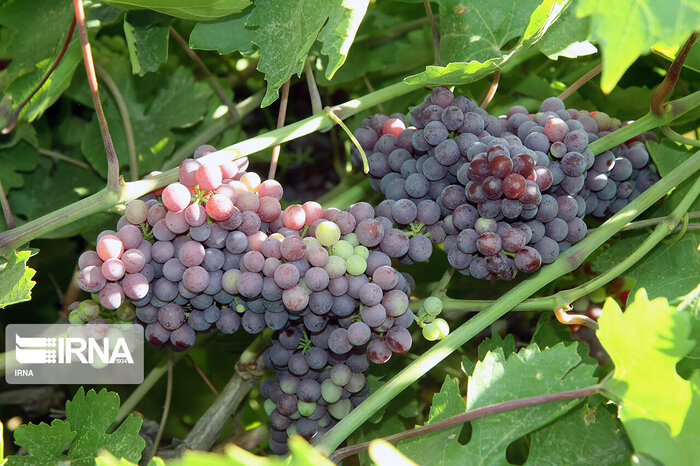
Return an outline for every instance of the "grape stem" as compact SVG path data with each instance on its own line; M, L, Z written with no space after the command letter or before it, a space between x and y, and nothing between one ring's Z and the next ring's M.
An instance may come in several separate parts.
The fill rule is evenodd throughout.
M660 117L664 116L663 100L672 92L679 78L681 70L689 52L697 38L698 33L694 32L688 39L671 64L665 77L661 83L652 93L650 99L650 108L653 114Z
M280 107L278 112L277 125L277 129L283 128L286 115L289 93L291 78L282 86L282 90L280 100ZM277 144L273 147L268 177L268 179L274 179L281 148L281 144Z
M167 380L166 391L163 412L157 433L152 446L149 456L145 462L148 463L156 454L164 431L168 416L172 398L173 380L173 359L172 350L168 349L167 372Z
M86 163L68 156L57 151L37 147L35 148L40 155L49 156L56 160L60 160L83 168L89 170L94 171L94 168Z
M558 307L554 309L554 313L557 320L561 323L569 326L580 325L585 326L594 330L598 330L599 327L597 322L589 317L581 314L569 314L570 306L565 307Z
M76 20L79 32L84 63L93 102L97 116L102 138L105 148L108 166L107 189L114 193L118 193L120 189L119 162L112 140L105 115L100 98L98 86L85 20L85 15L82 0L73 0Z
M100 191L75 203L10 230L0 234L0 256L8 257L14 249L37 237L85 217L139 197L177 180L177 164L195 149L198 144L193 147L189 145L181 149L165 164L170 170L148 179L126 183L120 186L119 193ZM280 143L286 142L319 131L326 131L336 123L326 110L305 119L251 138L207 155L203 158L203 162L220 163L249 155ZM593 142L589 147L597 154L622 143L650 129L665 125L700 105L700 90L688 96L667 103L666 117L661 118L648 114L639 120ZM334 114L340 118L347 118L375 105L423 88L420 86L400 82L377 91L349 101L334 108ZM226 127L215 129L220 133ZM229 122L221 122L225 127Z
M222 102L228 107L230 117L238 119L240 117L235 106L215 77L199 57L189 46L182 36L170 25L169 30L170 34L195 64L202 72Z
M602 70L602 64L598 64L598 65L586 73L578 79L567 88L563 92L559 94L558 99L564 100L576 91L582 86L599 74Z
M500 69L497 69L494 74L493 80L482 101L480 108L485 109L493 98L494 97L498 87L500 79L501 71Z
M436 25L435 18L433 15L430 3L430 0L423 0L424 5L426 12L427 19L431 29L433 41L434 53L434 64L439 66L440 62L440 37Z
M429 424L379 439L392 443L458 426L473 420L509 411L559 401L570 400L592 396L605 390L601 385L594 385L585 388L541 395L511 400L478 408ZM343 459L361 452L369 448L371 441L338 449L329 456L329 460L337 463Z
M130 176L132 182L139 178L138 164L138 160L134 134L128 108L125 100L116 83L108 72L98 65L95 65L95 70L110 91L118 109L124 130L127 146L130 168Z
M204 372L189 354L187 354L186 357L190 363L191 363L195 370L205 383L215 396L219 396L219 393Z
M489 306L456 329L387 382L316 442L316 446L325 454L329 454L334 450L353 432L383 406L445 358L534 293L554 280L574 270L594 251L616 233L633 218L639 215L661 198L671 189L690 177L700 168L700 150L668 174L607 221L591 235L565 251L555 262L542 268L539 272L517 285Z
M309 58L307 55L305 63L305 72L310 99L312 109L312 113L317 113L322 111L323 107L321 99L315 79Z
M673 130L668 126L661 126L660 130L662 134L672 140L682 144L694 147L700 147L700 142L696 139L686 137L680 134Z
M272 329L267 329L262 333L244 350L237 363L234 374L218 397L197 422L178 449L210 450L219 436L225 424L262 375L262 353L269 343L272 333Z
M19 117L19 115L23 109L31 100L46 82L62 60L72 39L76 23L75 15L72 19L68 32L61 49L57 57L35 88L28 95L17 107L13 112L6 126L2 129L1 134L9 134L15 127Z
M0 205L2 208L3 214L7 223L8 229L13 229L17 226L9 203L7 198L1 180L0 182Z

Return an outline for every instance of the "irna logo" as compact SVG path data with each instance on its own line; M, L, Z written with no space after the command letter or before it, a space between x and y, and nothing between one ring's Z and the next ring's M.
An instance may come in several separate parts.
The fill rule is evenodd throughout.
M115 337L111 339L107 337L98 339L91 337L80 338L72 337L22 337L16 333L15 338L16 347L14 356L19 364L98 364L102 365L115 364L135 364L125 337Z

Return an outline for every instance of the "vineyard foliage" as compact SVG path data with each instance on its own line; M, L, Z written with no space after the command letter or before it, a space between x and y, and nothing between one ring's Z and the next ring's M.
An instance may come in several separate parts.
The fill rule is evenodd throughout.
M230 181L241 184L241 171L270 174L284 190L257 182L246 199L268 199L277 215L264 220L254 233L276 226L305 236L304 251L316 243L326 257L318 268L326 283L316 289L305 269L287 287L258 267L279 294L284 324L271 324L269 307L256 312L246 299L229 297L230 310L191 307L184 278L173 294L184 301L166 311L181 320L161 338L186 352L147 350L143 386L0 386L0 464L329 465L356 454L347 464L692 464L700 457L700 2L683 0L0 0L0 323L65 323L85 298L85 265L77 262L96 249L99 234L131 222L153 243L156 226L130 220L127 203L178 181L188 195L182 208L171 190L151 203L164 202L162 218L211 197L220 184L204 189L184 181L181 161L203 155L219 164L236 159ZM545 121L578 112L593 123L579 158L608 154L614 164L632 146L650 157L623 178L606 180L615 189L643 174L646 185L616 207L597 216L580 193L592 196L587 167L567 178L586 180L585 188L556 192L551 180L536 188L538 206L544 193L571 199L584 233L575 240L542 227L542 235L558 248L550 261L535 242L524 211L539 208L529 201L497 228L521 227L523 243L502 253L494 218L479 218L468 229L452 223L455 206L445 208L443 189L408 200L430 200L440 212L434 227L415 214L405 223L392 208L389 181L408 184L403 168L390 168L390 151L375 157L383 137L418 123L419 133L428 134L428 109L453 96L462 96L459 118L475 114L483 124L469 139L492 138L493 122L517 134L513 113L535 127L541 123L547 162L552 130ZM321 330L329 317L341 334L355 321L369 340L367 368L342 355L338 338L325 336L327 367L343 367L349 375L307 376L319 395L301 402L299 362L318 344L313 326L293 314L307 307L310 291L324 291L335 307L340 296L361 310L314 317ZM481 179L435 163L438 143L467 133L461 120L438 142L408 139L414 169L430 157L450 185L460 187L461 204L472 202L468 187ZM536 273L512 266L513 279L483 268L483 280L468 265L500 256L504 264L537 257ZM167 326L156 308L151 322L138 313L152 303L150 295L127 320L96 293L92 296L114 319ZM384 241L370 244L362 224L406 238L406 251L392 255ZM316 218L292 227L294 207L349 210L350 228L320 209ZM229 296L245 288L237 275L219 273L219 291L199 295ZM185 318L178 305L202 319L202 333L174 337ZM378 288L379 298L350 297L353 279ZM212 202L192 227L222 224ZM84 54L92 55L102 110L96 105ZM408 242L434 245L428 260L409 254ZM228 259L233 250L225 239L216 247L207 243L207 251ZM379 254L389 262L377 264L394 282L365 271ZM343 263L341 273L323 273L328 255ZM470 252L457 240L476 228ZM494 253L480 242L489 234L499 240ZM535 164L519 178L535 187ZM280 398L293 396L294 406L283 416ZM290 289L308 301L292 310ZM296 332L296 343L285 347L283 329ZM117 159L106 157L106 127ZM476 160L466 149L457 156L462 164ZM9 367L12 352L0 354L0 368ZM369 326L372 309L382 308L381 319ZM299 263L284 249L275 260ZM473 202L476 220L487 200ZM543 109L560 97L567 107Z

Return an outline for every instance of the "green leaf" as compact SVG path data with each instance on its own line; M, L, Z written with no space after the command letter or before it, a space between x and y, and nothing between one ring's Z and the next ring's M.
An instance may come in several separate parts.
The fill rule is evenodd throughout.
M124 30L132 66L133 73L142 76L149 72L157 71L160 65L167 60L170 18L152 11L130 11L124 17Z
M521 56L524 51L539 41L551 25L556 23L566 2L562 0L496 0L497 7L492 2L475 4L470 0L441 0L440 5L441 29L441 58L445 60L463 60L465 56L470 58L470 62L456 61L445 66L427 66L426 71L417 75L407 77L404 81L409 84L426 85L442 85L447 86L465 84L479 79ZM519 37L514 47L507 46Z
M94 465L96 456L100 450L106 450L113 455L135 463L139 462L145 442L138 434L143 420L130 414L112 434L105 433L115 419L119 408L119 396L115 393L102 389L98 394L92 389L85 394L83 387L79 387L72 401L66 402L66 421L54 420L50 426L44 423L23 425L16 430L14 436L16 444L27 450L27 456L9 456L7 465L53 465L63 462L78 465ZM62 453L69 447L67 454Z
M27 267L27 262L33 254L28 250L18 251L14 251L7 261L0 260L0 309L13 304L31 300L31 291L36 283L31 280L36 272L34 269Z
M536 345L531 345L506 359L502 347L488 353L482 362L477 363L468 383L467 410L515 399L581 388L594 384L597 380L592 376L595 366L582 363L575 345L565 346L561 344L541 351ZM472 432L470 441L464 446L454 440L455 431L441 431L430 435L430 443L419 439L410 439L398 444L399 449L420 464L431 464L438 458L441 464L506 464L506 450L513 441L551 422L578 404L580 399L550 403L501 413L472 421ZM450 395L451 403L441 402L440 417L445 412L451 415L459 414L455 405L462 402L459 392L452 390ZM430 423L439 416L431 411Z
M649 53L653 47L675 48L683 44L700 23L700 4L683 0L620 0L612 7L609 1L601 0L579 0L577 14L581 18L591 15L591 39L601 44L603 63L601 81L601 89L608 94L615 86L624 73L639 56Z
M70 457L62 453L75 438L76 434L71 428L69 423L61 420L56 419L49 425L45 423L22 425L17 428L14 433L15 444L27 450L27 456L8 456L6 466L20 465L37 466L44 465L48 466L70 461Z
M690 381L682 379L676 371L676 364L693 349L694 343L689 337L691 328L688 314L676 311L664 297L649 301L645 290L639 290L624 314L615 301L609 298L604 305L597 335L615 365L615 375L604 384L611 394L621 400L620 417L636 451L650 455L663 464L692 464L700 455L700 404L700 374L696 373Z
M13 147L5 148L0 148L0 165L2 168L0 171L0 180L7 193L13 188L19 188L25 185L24 175L19 172L25 172L34 170L37 166L38 162L38 154L27 142L21 141Z
M185 2L174 2L171 0L105 0L107 4L126 9L148 9L179 18L197 21L209 21L240 12L251 4L250 0L188 0Z
M266 94L262 102L263 107L268 106L277 99L279 88L294 74L301 75L308 52L318 37L324 44L321 52L328 55L330 60L326 73L329 79L345 59L367 5L365 0L352 3L346 0L258 0L246 23L250 26L259 26L253 41L259 48L260 60L258 64L258 70L264 73L268 85Z
M492 337L484 340L478 347L478 359L483 360L488 352L496 350L498 348L502 348L504 355L508 358L513 353L515 353L515 343L514 336L511 334L506 335L505 339L501 337L498 333L494 333Z
M252 43L255 36L255 30L245 27L249 15L251 10L246 11L211 22L200 22L196 24L189 37L189 44L191 48L203 50L216 50L220 54L225 54L238 51L244 56L249 56L255 53L256 48Z
M553 423L532 433L528 457L526 465L557 465L562 464L587 466L593 464L609 465L614 464L628 464L632 453L631 445L617 417L615 410L608 406L602 405L590 407L585 403L571 411Z
M588 41L588 33L591 21L587 18L576 18L576 7L573 1L568 4L558 20L549 28L537 45L540 51L550 58L555 60L559 57L574 58L593 54L597 52L597 48L592 43Z

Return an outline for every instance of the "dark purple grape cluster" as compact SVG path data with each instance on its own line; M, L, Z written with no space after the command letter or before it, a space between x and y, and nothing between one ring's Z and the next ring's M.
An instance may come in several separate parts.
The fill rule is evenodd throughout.
M433 243L443 242L449 263L465 275L490 279L512 279L518 271L532 272L556 259L561 252L585 237L588 228L582 218L589 213L599 218L616 213L659 178L642 142L655 135L648 133L597 156L588 147L589 143L620 127L621 123L602 113L568 109L560 99L552 97L543 101L539 112L531 116L523 106L514 106L502 117L491 116L467 97L456 97L445 87L436 87L425 99L422 105L412 108L408 116L411 126L406 127L406 119L400 115L387 116L378 114L364 120L354 134L367 154L372 186L388 197L378 208L380 214L399 224L407 218L419 223L410 225L414 231L428 232ZM361 163L359 151L353 150L353 161ZM421 218L430 218L430 223L423 222Z
M264 407L270 419L270 446L274 454L283 454L287 453L287 438L295 433L309 440L322 435L369 396L369 386L365 376L369 367L369 361L365 352L355 349L338 353L334 351L334 332L342 327L330 323L323 332L312 334L301 324L288 326L274 335L272 346L263 353L265 366L275 371L275 378L264 380L259 388L265 400Z

